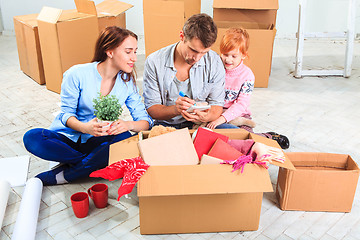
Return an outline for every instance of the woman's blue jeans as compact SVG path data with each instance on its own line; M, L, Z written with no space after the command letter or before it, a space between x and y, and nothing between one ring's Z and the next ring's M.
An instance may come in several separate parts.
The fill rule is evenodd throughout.
M69 183L77 179L89 176L91 172L107 166L108 165L109 149L110 144L118 142L132 136L130 132L125 132L117 135L113 135L98 137L92 137L84 143L81 143L80 138L78 142L74 142L68 138L61 134L51 130L40 128L35 129L32 129L25 133L23 140L25 147L29 152L42 159L68 164L70 166L64 170L64 177Z

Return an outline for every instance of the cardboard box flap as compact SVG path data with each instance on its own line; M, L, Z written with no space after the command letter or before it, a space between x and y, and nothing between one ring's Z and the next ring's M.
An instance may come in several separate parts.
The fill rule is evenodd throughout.
M84 13L92 15L97 15L96 7L94 2L89 0L74 0L75 2L76 8L79 13Z
M296 153L286 153L286 155L293 163L297 167L323 167L340 169L349 170L359 171L359 168L355 161L354 162L349 155L345 154L324 153L304 152L300 152Z
M246 0L214 0L213 3L213 8L224 8L233 9L231 8L238 9L256 9L260 10L277 9L279 8L278 1L279 0L250 0L252 1Z
M97 12L99 16L103 16L101 15L108 16L117 16L124 12L133 7L133 5L123 2L121 2L117 0L104 0L104 1L96 5Z
M210 165L201 165L191 166L187 165L179 166L150 166L145 174L140 179L138 187L138 197L157 196L197 195L212 194L246 193L257 192L272 192L273 190L270 178L268 172L264 167L253 164L246 164L242 174L239 170L232 173L232 166L220 164L212 164Z
M274 140L257 135L253 133L250 133L250 138L257 142L260 142L266 145L277 148L281 149L281 148L278 143ZM295 170L296 169L293 164L290 160L285 153L285 162L283 163L275 161L272 161L271 164L274 165L288 169L293 170Z
M146 163L152 166L159 165L194 165L198 164L199 160L188 129L184 128L168 133L164 134L154 137L139 141L138 143L141 156Z
M121 160L138 157L140 154L138 147L139 135L136 135L116 143L110 145L109 154L109 160L108 165L112 165L111 164Z
M63 10L50 7L45 7L47 6L43 7L39 14L37 18L37 20L45 22L48 22L53 24L57 23L61 16Z

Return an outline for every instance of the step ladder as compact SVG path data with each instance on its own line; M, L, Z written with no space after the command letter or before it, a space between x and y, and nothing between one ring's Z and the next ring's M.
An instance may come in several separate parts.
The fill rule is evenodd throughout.
M355 30L356 1L357 0L349 0L347 27L347 32L327 32L309 33L305 33L305 20L307 0L299 0L299 16L297 37L296 60L294 76L297 78L300 78L306 76L337 76L350 77L354 46ZM346 40L345 61L343 70L317 70L313 69L309 70L302 70L303 60L304 38L345 38Z

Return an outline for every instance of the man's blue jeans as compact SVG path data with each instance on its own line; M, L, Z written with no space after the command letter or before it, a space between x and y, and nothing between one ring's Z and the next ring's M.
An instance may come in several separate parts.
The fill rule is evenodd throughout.
M25 147L29 152L42 159L68 164L69 166L64 172L64 178L69 182L73 181L80 178L88 177L91 172L107 166L108 165L109 151L109 145L131 137L131 132L125 132L118 135L113 135L98 137L91 137L86 143L74 142L68 138L61 134L51 130L40 128L32 129L25 133L23 140Z

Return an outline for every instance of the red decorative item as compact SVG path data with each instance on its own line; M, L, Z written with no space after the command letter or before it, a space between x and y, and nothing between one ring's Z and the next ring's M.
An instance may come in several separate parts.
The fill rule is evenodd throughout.
M149 165L145 163L141 157L137 157L130 159L125 159L112 164L103 169L98 170L90 174L90 177L100 177L112 181L120 178L124 178L123 179L122 183L118 190L118 201L123 195L131 193L135 185L141 177L146 171L149 167Z

